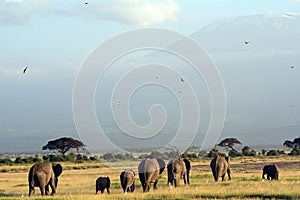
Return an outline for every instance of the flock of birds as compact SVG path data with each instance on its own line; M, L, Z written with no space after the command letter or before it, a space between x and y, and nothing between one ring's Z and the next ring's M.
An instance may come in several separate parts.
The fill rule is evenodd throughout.
M23 74L25 74L28 68L29 67L25 67L23 70ZM246 40L244 41L245 45L247 45L251 42L248 40ZM289 67L292 69L293 69L296 67L293 65ZM184 82L184 80L185 79L181 78L181 82ZM88 2L85 2L85 5L88 5ZM158 79L158 76L156 76L156 79Z

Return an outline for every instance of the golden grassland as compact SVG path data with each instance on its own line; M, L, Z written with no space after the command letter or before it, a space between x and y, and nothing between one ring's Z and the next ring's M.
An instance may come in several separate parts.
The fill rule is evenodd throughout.
M0 166L0 199L93 199L176 199L272 199L300 199L300 157L295 157L281 156L279 157L243 157L231 159L231 166L233 175L233 179L230 181L215 183L212 176L209 165L211 159L201 159L192 161L191 182L191 186L184 186L183 181L181 182L181 186L177 188L173 188L166 185L167 181L167 174L165 170L159 181L158 188L147 193L142 192L140 183L138 177L136 177L136 188L135 192L124 195L120 185L119 175L122 170L131 168L136 171L139 161L132 161L108 163L95 162L78 164L72 163L62 163L64 170L59 179L59 183L56 196L52 196L42 197L38 188L35 189L35 193L32 197L28 197L28 189L27 176L30 165ZM279 181L262 181L261 176L263 164L276 163L280 169ZM100 176L109 176L111 180L111 194L95 194L95 180Z

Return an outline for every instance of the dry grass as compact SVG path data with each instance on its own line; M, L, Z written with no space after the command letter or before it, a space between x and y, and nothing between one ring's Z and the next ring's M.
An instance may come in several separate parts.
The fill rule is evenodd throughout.
M137 187L135 193L128 193L125 197L122 193L119 181L119 173L125 168L127 169L132 168L136 170L138 162L118 162L111 164L109 168L100 163L87 163L83 164L63 163L64 171L60 178L56 197L41 197L38 187L32 198L27 198L28 192L27 173L31 165L15 166L1 166L0 171L9 171L5 173L0 173L0 199L20 199L23 193L23 199L121 199L216 199L229 199L233 198L238 199L259 199L263 198L274 199L300 199L300 162L297 157L285 157L267 158L263 157L261 158L238 158L232 160L233 180L224 182L214 183L209 166L210 160L200 160L196 162L192 162L191 185L187 186L182 185L178 188L170 188L166 186L166 173L165 171L159 182L158 190L147 193L142 193L138 177L136 180ZM261 169L264 163L277 163L280 167L280 181L261 181ZM112 181L111 188L111 194L101 194L95 195L95 179L100 176L110 176Z

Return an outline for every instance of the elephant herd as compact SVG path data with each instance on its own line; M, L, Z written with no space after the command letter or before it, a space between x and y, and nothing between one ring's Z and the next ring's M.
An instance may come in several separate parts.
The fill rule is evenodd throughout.
M180 178L183 178L185 184L190 184L190 178L189 176L191 168L191 164L189 160L180 158L169 161L167 165L166 165L164 160L159 158L146 158L139 163L138 168L138 175L144 192L150 191L150 184L153 183L153 188L157 190L157 184L160 177L166 166L167 170L168 178L167 184L170 184L176 187L180 185ZM51 187L51 195L55 195L58 182L58 178L62 172L62 167L60 164L54 165L50 163L36 163L30 168L28 176L29 188L29 197L34 191L34 187L39 187L42 195L49 195L49 187ZM231 175L229 157L225 157L217 156L210 161L210 166L214 179L217 182L220 177L224 182L227 173L229 180L231 180ZM135 173L131 170L126 170L120 173L120 181L124 194L128 192L133 192L135 188ZM278 180L279 170L276 165L272 164L273 165L265 165L263 169L262 179L264 179L266 174L268 180ZM106 190L109 195L109 191L110 185L110 178L108 177L99 177L96 181L96 195L100 190L102 194Z

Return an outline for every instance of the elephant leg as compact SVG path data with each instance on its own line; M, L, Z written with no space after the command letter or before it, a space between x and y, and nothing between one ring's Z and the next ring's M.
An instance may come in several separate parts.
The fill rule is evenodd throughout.
M267 174L267 178L269 181L271 177Z
M225 174L220 177L222 177L222 181L225 181Z
M109 188L106 188L108 194L110 194L110 192Z
M104 189L101 189L101 193L104 193Z
M56 189L54 180L52 179L51 179L50 183L51 191L52 189L51 195L54 195L56 193ZM48 193L49 191L49 187L47 184L48 188Z
M231 171L228 167L227 172L229 180L231 180Z
M30 184L29 186L29 196L31 196L31 194L34 194L34 186L33 188Z
M49 195L49 185L46 185L45 188L45 195Z
M215 171L215 177L214 177L216 182L217 182L219 178L219 173L217 168Z
M156 189L157 189L157 185L158 181L157 179L154 183L154 184L153 188Z
M41 195L44 196L45 194L45 187L40 185L39 187L41 192Z

